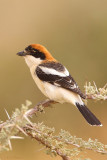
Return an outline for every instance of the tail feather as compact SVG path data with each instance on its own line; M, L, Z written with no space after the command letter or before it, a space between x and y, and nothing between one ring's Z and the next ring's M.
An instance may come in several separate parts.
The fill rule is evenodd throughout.
M93 125L102 126L101 122L97 119L95 115L85 106L85 104L82 105L78 103L76 103L76 105L79 110L83 116L90 125Z

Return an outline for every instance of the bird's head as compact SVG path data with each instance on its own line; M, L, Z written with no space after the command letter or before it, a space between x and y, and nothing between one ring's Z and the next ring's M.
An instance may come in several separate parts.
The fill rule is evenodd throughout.
M45 47L39 44L32 44L30 45L23 50L25 51L18 52L17 55L22 56L26 59L25 60L29 67L31 67L33 65L38 65L46 61L55 61L55 60L49 52Z

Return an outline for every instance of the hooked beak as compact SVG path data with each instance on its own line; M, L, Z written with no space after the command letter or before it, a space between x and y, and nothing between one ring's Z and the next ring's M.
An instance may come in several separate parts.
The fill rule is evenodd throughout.
M20 56L26 56L26 52L22 51L20 52L18 52L17 55Z

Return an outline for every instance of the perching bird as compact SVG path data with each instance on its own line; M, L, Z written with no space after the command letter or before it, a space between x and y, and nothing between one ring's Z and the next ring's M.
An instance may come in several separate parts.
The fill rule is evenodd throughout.
M22 56L24 57L27 64L30 69L31 74L34 80L38 87L44 95L50 99L55 101L61 103L67 102L72 104L76 106L86 120L90 125L93 125L102 126L101 122L97 119L93 113L87 108L82 100L82 98L85 99L86 97L81 91L73 78L69 73L67 69L60 63L55 59L52 56L48 50L43 46L39 44L32 44L25 48L25 50L16 54L20 55L18 56Z

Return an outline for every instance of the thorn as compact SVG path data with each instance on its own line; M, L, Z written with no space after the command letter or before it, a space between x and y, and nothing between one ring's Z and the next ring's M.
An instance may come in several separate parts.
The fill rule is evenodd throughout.
M28 123L32 125L32 123L26 115L24 115L24 117L28 122Z
M95 88L98 94L98 90L96 85L94 81L93 81Z
M16 136L12 136L9 138L14 139L24 139L24 137Z
M27 117L28 116L32 117L30 115L30 112L31 114L33 109L29 109L29 110L25 112L25 116Z
M107 83L106 83L103 88L105 89L107 87Z
M8 144L11 151L12 149L12 147L10 139L8 139Z
M16 126L24 135L28 136L24 130L20 127L17 125Z
M4 109L9 120L11 119L6 109L4 107Z

